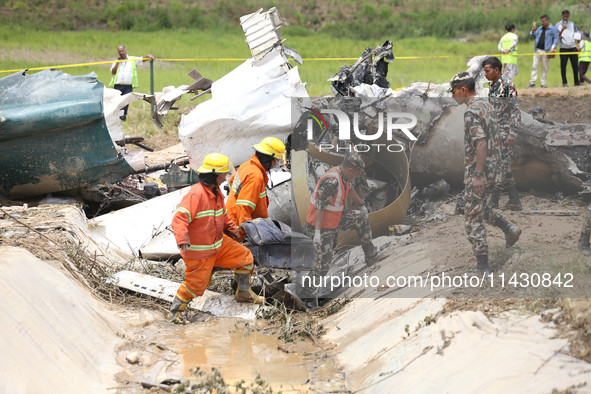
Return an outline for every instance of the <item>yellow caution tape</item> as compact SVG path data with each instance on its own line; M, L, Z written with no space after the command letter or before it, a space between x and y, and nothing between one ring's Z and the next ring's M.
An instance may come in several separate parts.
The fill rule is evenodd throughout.
M82 67L131 61L131 59L126 59L124 60L106 61L98 62L62 65L48 66L31 68L27 68L27 70L32 71L51 69ZM248 60L245 58L195 58L191 59L155 59L155 61L180 62L192 61L201 62L230 62L243 61ZM441 55L437 56L396 56L395 60L435 59L451 58L458 57L469 58L480 55ZM498 57L503 56L532 56L536 55L540 56L555 55L564 55L579 54L579 52L555 52L553 53L521 53L516 55L510 54L499 54L493 55ZM346 58L304 58L303 61L355 61L359 58ZM0 73L11 73L23 71L24 67L19 69L9 70L0 70Z

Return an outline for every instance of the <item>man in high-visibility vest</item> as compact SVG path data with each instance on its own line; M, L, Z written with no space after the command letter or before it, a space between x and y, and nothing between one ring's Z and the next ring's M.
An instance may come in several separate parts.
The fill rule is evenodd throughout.
M304 233L312 238L316 251L316 256L310 276L323 276L327 274L333 256L334 244L339 232L355 229L365 255L365 261L368 266L378 261L381 256L372 241L372 234L369 222L368 211L364 203L349 183L357 177L366 167L360 155L354 154L345 157L340 165L329 170L320 178L311 196L304 228ZM344 209L346 197L350 199L361 208L356 210Z
M518 211L522 210L522 205L520 201L513 176L511 165L511 159L517 136L517 126L521 120L520 109L517 98L517 91L513 83L507 80L504 75L501 75L501 61L495 57L489 57L482 62L483 69L485 76L491 83L489 90L489 97L494 98L491 102L497 113L501 143L501 164L499 180L494 186L489 206L497 209L501 192L505 187L509 197L509 202L501 209L506 210Z
M203 294L208 284L214 266L235 270L235 277L238 287L235 297L237 301L261 304L263 300L250 289L250 277L254 267L252 254L246 247L236 241L238 233L235 223L228 216L223 195L219 187L229 175L231 166L228 157L218 153L211 153L204 158L202 166L198 169L199 181L182 199L173 217L172 226L177 244L186 265L185 280L179 288L171 306L171 320L176 320L185 309L190 300Z
M111 72L113 76L108 87L113 87L124 95L131 93L133 89L139 86L137 74L137 65L141 65L144 60L154 61L154 57L150 54L143 57L128 56L126 50L125 46L121 45L118 48L118 60L128 60L130 61L118 62L113 63L111 67ZM123 108L123 115L119 118L125 122L128 110L128 105Z
M268 211L269 201L267 196L266 187L269 179L267 173L281 158L285 150L285 146L279 139L272 137L267 137L262 140L260 144L254 144L255 154L250 157L249 161L240 165L237 172L229 179L230 190L227 201L228 214L238 227L241 240L246 235L241 228L241 224L246 221L257 218L268 218Z
M591 80L585 75L588 69L589 65L591 61L591 44L590 35L589 31L584 31L581 37L582 39L579 44L578 48L580 52L579 59L579 73L580 83L584 85L584 82L591 83Z
M498 46L498 50L502 52L503 54L501 61L503 65L503 76L505 76L508 81L512 82L516 75L519 74L519 69L517 65L518 43L518 37L515 33L516 29L514 24L507 24L505 27L508 33L505 34L500 40Z

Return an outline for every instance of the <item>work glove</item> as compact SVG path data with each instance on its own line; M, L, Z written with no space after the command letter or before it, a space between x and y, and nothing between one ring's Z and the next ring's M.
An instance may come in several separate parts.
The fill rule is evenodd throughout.
M239 233L236 231L231 231L227 229L224 229L224 234L225 234L231 238L237 241L239 238Z
M320 230L315 230L314 235L313 242L314 246L318 249L320 249L321 243L321 237Z
M179 249L185 252L189 249L190 245L191 244L181 244L180 246L179 244Z
M369 212L368 211L367 207L364 205L363 205L359 208L360 210L362 215L366 217L368 217Z

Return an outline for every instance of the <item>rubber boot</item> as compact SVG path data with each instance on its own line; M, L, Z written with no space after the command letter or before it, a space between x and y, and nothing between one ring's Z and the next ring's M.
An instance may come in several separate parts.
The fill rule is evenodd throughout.
M580 238L578 244L579 247L585 256L587 256L591 255L591 253L590 234L580 233Z
M384 256L382 251L376 251L376 252L374 255L370 256L365 255L365 264L369 267L375 264L381 260L382 260Z
M496 209L499 208L499 202L501 191L499 190L493 190L490 201L488 205L488 207L492 209Z
M250 282L251 272L248 270L235 270L235 279L238 285L235 297L236 301L241 302L248 302L258 304L263 304L264 298L256 295L252 290L250 286Z
M463 195L462 195L458 198L455 209L455 214L458 215L464 215L465 209L465 201Z
M381 253L379 249L374 246L373 243L371 245L363 246L362 247L365 257L365 264L369 267L373 265L379 261L383 258L383 253Z
M512 187L508 187L507 192L508 192L509 200L506 205L501 209L503 210L520 211L522 210L522 205L519 198L517 190L515 186L510 186Z
M176 295L172 303L170 311L171 314L170 319L172 321L176 321L180 316L181 312L185 311L189 301L188 300L184 300L179 297Z
M501 217L497 217L494 224L495 226L500 228L505 234L506 246L507 248L513 246L518 240L522 232L522 229L510 223Z
M477 261L477 265L475 269L467 274L469 276L476 276L489 275L491 272L488 263L488 255L478 255L477 257L476 255Z

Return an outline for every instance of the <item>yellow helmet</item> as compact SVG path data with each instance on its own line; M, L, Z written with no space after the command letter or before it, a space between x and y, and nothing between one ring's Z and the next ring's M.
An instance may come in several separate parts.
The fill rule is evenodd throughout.
M219 153L211 153L204 157L203 163L201 167L197 169L197 173L221 173L219 174L228 173L231 171L231 165L228 157Z
M283 154L285 150L285 145L278 139L274 137L267 137L262 140L260 144L255 144L254 146L255 150L263 154L269 155L278 160L281 160Z

